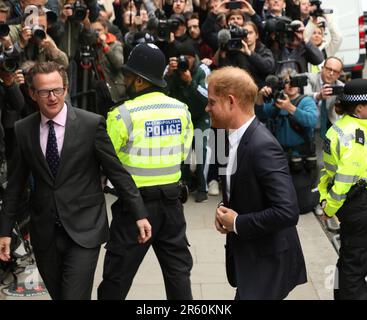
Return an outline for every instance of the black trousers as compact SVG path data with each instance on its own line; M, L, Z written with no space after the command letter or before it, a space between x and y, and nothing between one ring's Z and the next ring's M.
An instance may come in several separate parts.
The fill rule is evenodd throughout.
M335 300L367 300L367 284L365 279L367 275L367 191L365 191L350 201L346 201L342 208L338 211L337 215L341 223L340 228L341 245L336 273L337 280L334 295Z
M40 274L50 295L53 300L90 300L93 286L94 275L99 255L100 246L90 249L84 248L75 243L68 235L62 227L55 226L55 239L47 250L38 251L34 247L34 252L37 265Z
M98 300L125 299L128 293L135 275L148 249L152 246L157 257L163 274L167 299L172 300L192 300L190 274L193 263L192 257L188 247L188 241L185 233L186 227L182 204L178 199L178 187L176 185L163 190L164 186L143 188L142 195L149 214L148 219L152 226L152 239L147 243L142 245L137 242L137 231L136 224L131 214L121 207L121 203L117 202L112 205L113 219L111 225L110 240L106 246L107 250L104 263L103 280L98 289Z

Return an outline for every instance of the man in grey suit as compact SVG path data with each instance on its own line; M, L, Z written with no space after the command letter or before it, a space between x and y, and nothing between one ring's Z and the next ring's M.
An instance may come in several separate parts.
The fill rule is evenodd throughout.
M101 244L108 240L108 225L105 202L101 181L101 167L112 182L127 208L134 216L137 226L137 241L144 244L151 236L151 226L146 218L148 215L139 192L129 173L121 165L105 129L105 121L103 117L65 104L64 100L67 93L67 75L63 67L53 62L37 63L29 72L27 81L30 89L29 93L34 101L38 104L40 112L35 113L16 123L15 130L17 144L14 159L9 163L8 174L8 184L4 197L4 209L0 217L0 259L6 261L10 259L10 234L17 215L18 203L30 175L34 180L30 200L31 208L30 231L31 239L38 268L52 299L90 299L95 271Z
M343 87L345 84L338 80L339 77L343 70L343 63L338 57L330 57L326 59L321 71L317 73L308 73L309 84L305 88L304 93L314 98L318 106L320 114L320 135L323 140L327 130L339 117L335 110L336 92L332 87L335 86Z

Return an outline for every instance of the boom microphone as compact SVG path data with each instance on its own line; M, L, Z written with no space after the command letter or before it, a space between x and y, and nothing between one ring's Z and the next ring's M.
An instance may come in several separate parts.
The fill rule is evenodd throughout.
M266 86L273 88L277 87L279 81L277 76L273 75L268 75L265 80Z
M222 29L218 32L217 37L219 46L224 45L226 45L231 38L231 35L229 30L225 29Z

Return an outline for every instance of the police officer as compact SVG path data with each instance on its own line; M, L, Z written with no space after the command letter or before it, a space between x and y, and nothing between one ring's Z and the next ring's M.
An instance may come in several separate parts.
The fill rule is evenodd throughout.
M320 201L324 211L324 220L335 215L340 219L340 236L341 244L336 274L338 287L334 292L334 299L352 299L367 300L367 287L365 278L367 274L367 194L366 190L367 168L367 148L366 144L367 132L367 79L355 79L347 83L344 88L344 94L340 96L342 110L344 114L327 132L324 144L324 165L319 183Z
M124 207L121 203L117 202L112 205L112 215L111 232L104 263L103 280L98 289L98 299L124 299L128 293L135 275L148 249L152 245L160 264L165 284L167 299L192 299L190 276L193 261L189 251L187 238L185 233L186 225L180 195L178 182L181 176L180 165L186 158L193 139L193 126L188 108L185 104L162 93L162 88L166 86L163 76L165 65L165 56L155 45L143 43L133 49L124 68L127 92L131 99L109 113L107 120L107 129L122 165L130 172L142 196L147 209L150 213L149 220L152 226L152 239L145 245L135 245L134 241L136 237L133 220L120 214Z

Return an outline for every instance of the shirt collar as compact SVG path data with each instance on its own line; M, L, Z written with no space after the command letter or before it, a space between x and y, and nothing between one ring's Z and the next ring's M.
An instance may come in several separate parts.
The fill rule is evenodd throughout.
M64 106L63 107L57 115L52 119L57 125L65 127L67 115L67 106L64 102ZM48 121L51 120L41 113L41 124L42 126L46 126Z
M244 123L241 127L230 132L228 137L230 146L233 146L231 147L238 145L238 144L242 137L245 132L250 125L253 121L255 118L255 114L251 119Z

